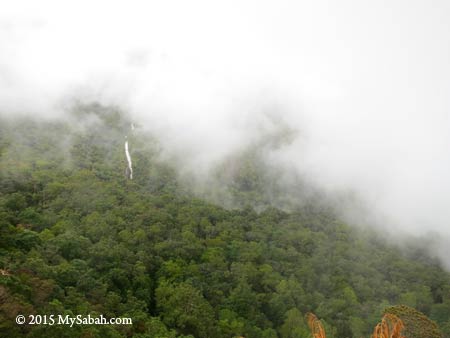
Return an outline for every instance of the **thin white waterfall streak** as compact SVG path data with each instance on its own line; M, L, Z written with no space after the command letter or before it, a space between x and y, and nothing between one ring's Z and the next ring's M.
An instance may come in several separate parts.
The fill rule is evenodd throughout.
M128 140L126 140L125 143L125 152L128 164L129 178L132 179L133 177L133 173L131 157L129 153L128 144Z

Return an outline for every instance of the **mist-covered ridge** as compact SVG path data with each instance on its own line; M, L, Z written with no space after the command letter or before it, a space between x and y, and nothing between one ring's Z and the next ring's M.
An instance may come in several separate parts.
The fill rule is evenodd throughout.
M119 109L92 104L76 107L66 120L9 119L0 124L0 268L8 273L0 277L0 316L3 333L16 337L74 337L85 335L96 337L233 337L266 338L308 337L309 332L303 316L311 310L321 318L330 337L352 337L369 336L385 309L390 305L405 304L417 309L436 321L445 338L450 334L450 277L438 259L430 255L427 247L411 241L402 248L388 242L383 234L370 227L349 226L335 210L334 200L297 176L292 192L285 195L284 176L294 179L262 155L272 150L274 142L257 143L225 159L213 171L210 185L193 190L195 180L186 181L187 172L178 166L183 162L167 155L157 138L144 131L137 121L135 130L130 134L130 118ZM133 317L133 326L75 326L69 330L60 326L18 326L13 320L18 313L102 314L109 317ZM126 176L127 162L123 147L125 133L130 141L130 155L133 160L133 181ZM289 206L283 210L276 206L285 204L285 196L289 196Z

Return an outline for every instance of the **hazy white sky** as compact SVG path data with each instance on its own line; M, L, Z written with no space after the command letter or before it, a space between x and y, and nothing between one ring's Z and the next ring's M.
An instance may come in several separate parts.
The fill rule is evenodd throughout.
M246 142L250 142L257 130L269 127L263 113L277 106L277 114L287 123L300 131L300 137L290 146L280 151L276 158L296 166L298 170L326 189L351 189L363 195L373 210L388 217L396 227L417 233L436 231L450 235L450 4L447 0L334 1L168 1L12 1L0 5L0 110L5 114L32 112L45 116L58 114L58 104L68 96L79 96L122 105L131 111L137 121L145 124L162 134L167 146L186 152L192 160L207 164Z

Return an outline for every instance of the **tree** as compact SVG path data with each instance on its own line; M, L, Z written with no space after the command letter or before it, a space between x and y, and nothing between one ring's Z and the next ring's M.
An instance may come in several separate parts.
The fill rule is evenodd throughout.
M297 308L292 308L285 313L285 319L280 329L280 333L282 338L310 338L311 336L310 332L307 327L304 320L304 317Z
M156 297L157 307L160 309L163 322L170 327L175 327L180 332L184 334L192 334L197 337L202 338L207 338L213 336L214 329L217 325L214 316L213 310L209 303L204 299L200 292L191 285L187 283L172 284L162 280L156 290Z
M405 305L398 305L385 309L385 314L392 314L400 318L403 322L405 326L404 335L409 338L441 338L442 335L436 323L432 321L426 316L422 313L412 308Z

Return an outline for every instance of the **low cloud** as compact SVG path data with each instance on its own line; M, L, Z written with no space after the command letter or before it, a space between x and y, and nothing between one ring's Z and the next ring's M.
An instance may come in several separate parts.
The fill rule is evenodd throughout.
M362 200L370 214L398 231L421 236L435 233L444 238L450 236L450 129L450 65L449 25L450 5L445 1L393 1L388 4L354 1L309 1L300 3L287 1L232 1L220 4L203 1L128 2L122 1L76 2L70 4L53 1L32 2L18 1L5 6L0 16L0 111L2 115L32 114L44 117L60 116L73 99L117 105L130 112L134 120L159 137L169 156L184 155L186 169L205 173L217 162L241 148L258 141L263 133L269 133L281 123L297 133L291 142L270 152L270 160L290 168L313 184L330 193L350 192Z

